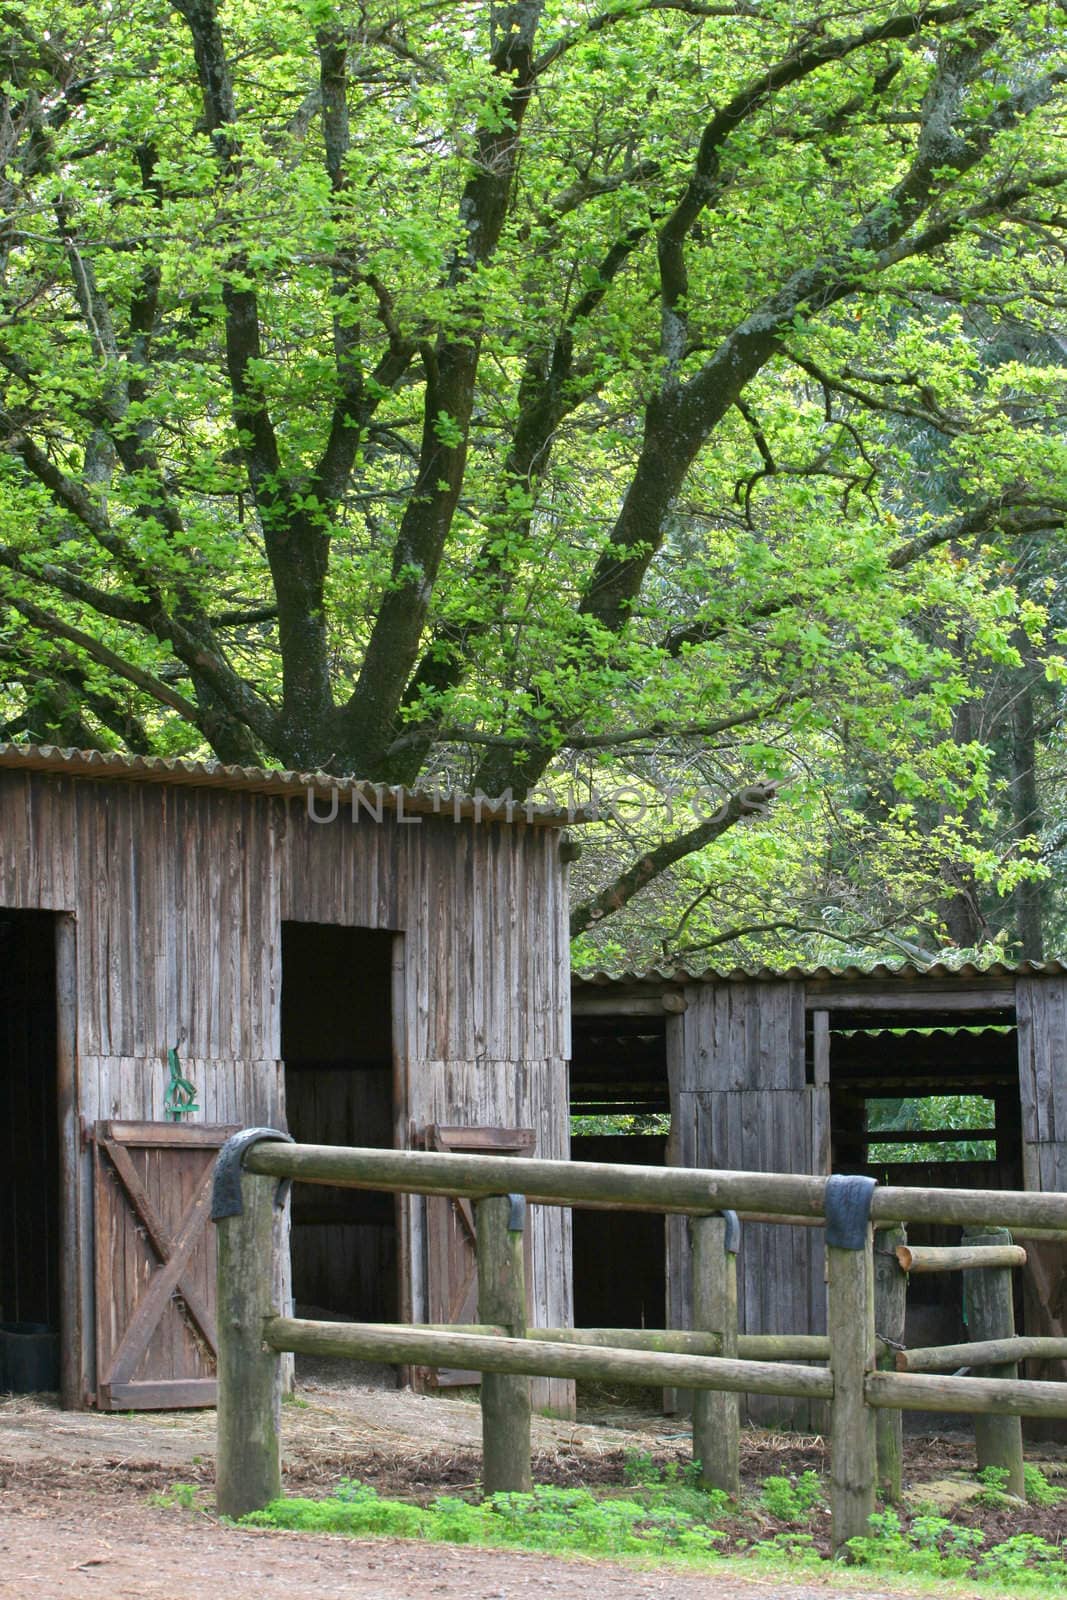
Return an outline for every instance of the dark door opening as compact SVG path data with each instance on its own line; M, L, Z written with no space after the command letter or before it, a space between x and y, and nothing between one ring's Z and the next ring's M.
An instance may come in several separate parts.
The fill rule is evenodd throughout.
M359 928L288 922L282 928L282 1045L288 1130L298 1142L388 1148L394 1143L392 981L395 934ZM296 1183L292 1197L291 1252L294 1302L299 1310L363 1321L396 1321L399 1317L397 1206L393 1195Z
M571 1075L572 1160L661 1166L666 1162L670 1110L664 1017L574 1016ZM660 1328L666 1319L666 1233L664 1216L654 1213L589 1211L576 1208L573 1213L573 1286L576 1327Z
M830 1013L829 1070L833 1172L868 1174L884 1184L939 1188L1018 1189L1023 1187L1021 1117L1018 1072L1018 1044L1013 1011L996 1015L990 1027L982 1014L957 1013L950 1017L908 1014L902 1010L860 1027L871 1019ZM913 1347L961 1342L967 1338L961 1274L914 1274L909 1281L905 1341ZM910 1244L952 1246L960 1241L959 1227L912 1224L907 1229ZM1023 1328L1022 1281L1018 1281L1017 1327Z
M58 1110L56 919L50 912L0 910L0 1236L0 1314L8 1342L22 1364L28 1351L21 1341L33 1337L29 1328L48 1329L53 1336L47 1363L51 1388L59 1384L55 1358L61 1321L60 1254L61 1199ZM17 1373L8 1373L4 1383L16 1387ZM42 1369L35 1355L33 1365L39 1374Z

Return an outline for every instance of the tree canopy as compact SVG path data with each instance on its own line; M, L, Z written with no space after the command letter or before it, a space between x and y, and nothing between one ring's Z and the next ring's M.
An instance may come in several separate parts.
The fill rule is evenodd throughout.
M6 736L333 771L395 784L441 777L493 793L635 786L653 809L630 836L631 862L593 856L574 927L589 930L681 860L708 936L789 921L772 903L775 875L803 879L811 910L791 914L800 934L829 900L844 907L844 931L909 927L963 871L997 874L1006 891L1027 871L1027 830L986 838L992 747L965 723L990 677L1027 666L1030 682L1060 682L1053 550L1066 507L1061 433L1063 11L1023 0L865 3L667 0L335 5L327 0L29 2L2 10L0 301L0 637ZM752 852L745 903L715 908L717 867L693 853L714 842L724 863L744 830ZM742 831L754 785L769 817Z

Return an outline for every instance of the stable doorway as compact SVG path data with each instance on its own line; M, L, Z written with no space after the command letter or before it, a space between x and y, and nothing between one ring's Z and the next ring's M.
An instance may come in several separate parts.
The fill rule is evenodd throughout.
M282 928L282 1043L288 1132L300 1143L390 1148L394 1142L394 1059L393 984L398 935L377 930L285 921ZM291 1228L292 1291L297 1314L371 1321L399 1321L398 1203L392 1194L295 1183L292 1195Z

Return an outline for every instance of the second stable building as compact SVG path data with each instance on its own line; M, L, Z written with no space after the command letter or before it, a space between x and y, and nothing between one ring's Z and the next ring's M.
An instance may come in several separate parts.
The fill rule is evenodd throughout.
M509 820L463 799L374 788L287 773L6 745L0 755L0 1322L51 1329L58 1343L64 1404L120 1409L214 1402L214 1290L208 1198L214 1152L237 1126L286 1126L299 1141L567 1155L568 1144L569 985L566 869L561 860L560 815L516 806ZM297 1185L292 1202L292 1289L297 1305L357 1320L475 1320L472 1216L465 1205ZM531 1321L561 1325L571 1316L569 1214L557 1208L533 1207L529 1238ZM569 1383L539 1379L536 1403L566 1411L573 1401ZM415 1373L416 1381L444 1382L460 1375Z
M893 1184L1067 1191L1067 966L1053 963L951 968L945 965L775 971L667 972L576 978L573 985L572 1111L659 1117L664 1132L574 1140L574 1157L814 1174L863 1173ZM618 1229L613 1254L575 1213L575 1311L578 1324L685 1325L689 1295L688 1248L683 1224L650 1219L641 1233ZM825 1296L822 1229L747 1223L742 1230L739 1283L741 1327L748 1332L825 1332ZM871 1130L877 1102L959 1094L981 1096L993 1126L964 1131L975 1160L892 1161L896 1146L916 1142L916 1135ZM1062 1245L1029 1241L1017 1322L1029 1333L1067 1332L1067 1252ZM933 1344L965 1339L960 1277L913 1277L909 1290L908 1344ZM806 1422L807 1403L749 1397L752 1417ZM952 1153L961 1130L933 1128L921 1138ZM913 1230L913 1242L956 1242L948 1230ZM1062 1376L1059 1366L1044 1364L1031 1375Z

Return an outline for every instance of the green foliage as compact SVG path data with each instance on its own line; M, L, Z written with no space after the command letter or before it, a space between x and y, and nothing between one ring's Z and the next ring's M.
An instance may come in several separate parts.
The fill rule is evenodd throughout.
M151 1496L151 1503L164 1508L179 1507L183 1509L191 1509L195 1507L197 1495L203 1491L196 1485L182 1482L175 1482L167 1490L158 1492Z
M575 1115L570 1118L571 1137L592 1136L620 1136L651 1134L667 1135L670 1131L670 1114L648 1113L650 1114Z
M765 1509L772 1515L786 1522L797 1522L806 1520L812 1510L824 1506L826 1502L822 1484L817 1473L809 1469L798 1477L790 1478L774 1475L765 1479L761 1489L761 1501Z
M870 1517L870 1534L848 1541L849 1556L855 1563L884 1572L941 1579L969 1578L996 1583L1012 1593L1061 1594L1067 1574L1063 1548L1031 1533L1020 1533L984 1550L985 1537L980 1530L958 1526L940 1515L916 1516L906 1532L895 1511L889 1510Z
M989 1127L991 1139L948 1140L882 1143L872 1138L868 1147L868 1159L873 1163L948 1161L975 1161L995 1159L995 1107L993 1101L978 1095L948 1095L906 1099L879 1099L868 1102L868 1132L874 1135L881 1131L914 1131L918 1134L923 1130L942 1132L955 1128L975 1129Z
M356 1480L343 1481L333 1496L323 1500L289 1499L277 1501L242 1520L251 1525L356 1535L379 1534L552 1551L570 1551L601 1555L703 1556L711 1553L725 1536L685 1509L666 1501L648 1504L633 1498L597 1499L587 1490L538 1486L530 1494L497 1494L478 1505L452 1497L439 1497L426 1509L383 1498ZM714 1501L704 1511L719 1509Z
M1041 1588L1052 1594L1062 1593L1067 1582L1067 1565L1062 1546L1053 1545L1038 1535L1022 1533L1011 1537L987 1551L974 1569L975 1576L1005 1583L1013 1587Z
M1061 10L1002 0L953 7L795 5L548 7L474 8L463 18L407 0L362 5L137 0L117 9L28 0L4 24L5 228L0 299L0 737L346 772L385 782L436 781L561 799L630 788L626 816L596 831L576 875L580 960L829 958L1003 948L1010 917L960 930L948 904L992 898L1003 908L1057 856L1014 792L1012 709L1024 684L1054 726L1064 684L1062 353L1049 328L1059 299ZM764 812L707 818L761 779L778 786ZM1054 793L1063 764L1054 733L1038 765Z
M1057 1504L1067 1496L1067 1489L1057 1485L1050 1484L1043 1471L1035 1465L1027 1464L1024 1469L1025 1494L1027 1501L1038 1506L1049 1506Z
M983 1488L974 1498L977 1503L992 1509L1001 1509L1009 1503L1009 1497L1006 1492L1010 1474L1007 1469L994 1466L988 1466L978 1471L977 1477Z
M423 1507L385 1498L358 1480L342 1480L325 1500L281 1499L241 1520L247 1525L358 1537L371 1535L610 1557L627 1556L704 1565L719 1560L731 1536L716 1524L726 1520L735 1538L745 1529L744 1512L721 1493L700 1491L683 1481L689 1474L657 1468L645 1452L633 1452L626 1467L633 1486L625 1495L595 1495L586 1489L537 1486L530 1494L497 1494L478 1504L446 1495ZM884 1573L929 1580L968 1579L992 1583L1011 1593L1061 1594L1067 1571L1063 1549L1031 1533L1020 1533L988 1548L982 1531L962 1526L937 1513L917 1513L907 1526L895 1510L871 1516L868 1535L848 1541L848 1557L853 1563ZM760 1509L784 1521L803 1523L826 1507L817 1474L806 1472L795 1478L769 1477L760 1488ZM748 1560L818 1569L825 1566L810 1528L793 1526L744 1546ZM177 1484L157 1504L190 1508L197 1492L194 1486Z
M857 1564L894 1572L921 1575L932 1578L956 1578L968 1575L972 1568L976 1552L985 1541L981 1531L958 1527L942 1516L917 1516L910 1530L904 1531L897 1513L891 1509L873 1515L869 1520L870 1534L848 1540L849 1557Z

